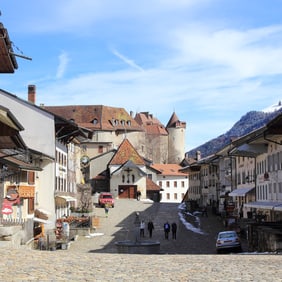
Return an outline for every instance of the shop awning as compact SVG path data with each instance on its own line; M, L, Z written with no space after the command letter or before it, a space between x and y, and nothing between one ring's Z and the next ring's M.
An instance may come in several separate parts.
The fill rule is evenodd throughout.
M39 218L35 217L32 219L36 222L42 223L45 224L51 224L52 222L48 220L46 220Z
M70 196L56 196L56 198L58 198L62 199L67 202L74 202L78 200Z
M250 187L248 188L241 188L234 190L233 191L229 193L229 196L235 197L233 196L239 197L243 197L248 193L254 190L256 188L254 187Z
M41 208L40 208L36 209L36 210L47 215L51 215L51 212Z
M35 218L42 219L42 220L46 220L48 219L50 214L52 214L49 211L39 208L34 211Z
M282 211L282 202L264 201L258 201L256 202L249 202L245 204L244 203L244 207L253 208L262 209L271 210Z
M42 171L42 168L30 164L16 158L5 154L6 153L0 152L1 163L4 164L5 164L18 168L22 170L31 171ZM19 154L16 152L15 150L15 154Z
M274 206L274 210L277 211L282 211L282 203L278 205L276 205Z

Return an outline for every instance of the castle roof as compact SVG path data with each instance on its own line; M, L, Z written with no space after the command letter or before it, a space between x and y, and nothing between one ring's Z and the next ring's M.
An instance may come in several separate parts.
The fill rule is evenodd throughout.
M141 112L136 114L135 118L134 118L137 123L144 128L147 134L156 135L168 135L168 133L166 129L162 123L161 125L161 122L151 114L150 114L147 112Z
M181 127L186 128L186 122L181 122L175 112L174 111L168 123L167 124L166 128L170 128Z
M132 116L130 116L124 108L119 108L107 106L99 105L71 105L69 106L44 106L44 110L45 109L55 114L63 117L68 120L71 120L76 123L80 126L93 130L114 131L118 130L123 131L143 131L142 127L136 122Z

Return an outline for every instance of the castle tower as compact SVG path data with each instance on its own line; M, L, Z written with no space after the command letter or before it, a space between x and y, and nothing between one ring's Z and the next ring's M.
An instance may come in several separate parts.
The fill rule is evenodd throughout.
M169 134L168 139L168 163L173 163L178 164L184 159L185 155L185 140L186 126L186 122L184 122L180 121L174 111L166 127L167 130Z

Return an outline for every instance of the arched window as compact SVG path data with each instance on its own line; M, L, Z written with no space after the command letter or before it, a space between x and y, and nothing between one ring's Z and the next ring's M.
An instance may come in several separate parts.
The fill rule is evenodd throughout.
M124 184L125 180L125 175L122 175L122 181Z
M134 184L135 180L135 176L136 175L132 174L132 181Z

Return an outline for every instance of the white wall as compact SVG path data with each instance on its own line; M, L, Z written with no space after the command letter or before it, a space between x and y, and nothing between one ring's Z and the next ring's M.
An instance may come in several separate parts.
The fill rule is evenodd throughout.
M54 116L20 99L6 93L0 91L0 104L9 109L16 118L25 129L19 133L28 147L32 149L43 153L53 158L55 157L55 133Z
M35 202L35 209L42 209L50 212L49 219L52 223L44 228L48 229L54 227L55 217L55 205L54 201L55 179L55 163L51 160L55 158L55 129L54 116L35 106L25 101L10 94L0 91L0 104L8 108L18 121L24 128L24 130L20 132L20 134L28 148L40 152L48 156L52 159L48 160L45 159L40 165L43 170L37 173L35 192L37 196L37 202Z
M189 182L188 178L185 177L167 176L164 178L161 174L158 178L157 184L164 190L162 191L161 192L161 202L172 203L181 203L182 200L189 186ZM177 182L177 187L173 186L175 181ZM182 187L181 182L184 181L184 187ZM167 187L167 182L169 182L169 187ZM169 194L169 199L167 198L167 194ZM177 199L175 199L175 194L177 195ZM162 183L160 186L160 182Z

